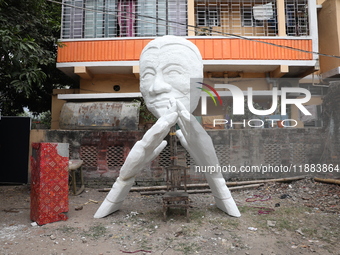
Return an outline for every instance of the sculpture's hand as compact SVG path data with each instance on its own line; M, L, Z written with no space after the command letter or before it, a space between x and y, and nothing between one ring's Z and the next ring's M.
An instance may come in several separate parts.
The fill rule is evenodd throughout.
M180 101L176 101L177 105L178 117L178 125L180 126L180 130L176 131L176 134L179 139L181 143L195 160L196 164L204 166L205 165L214 165L218 164L218 160L215 151L211 138L200 124L193 115L189 113L189 112Z
M215 166L219 164L211 138L206 132L193 115L191 115L181 103L177 100L178 118L178 123L181 129L175 132L178 138L179 138L181 143L195 160L196 165L201 166ZM240 213L225 183L225 180L221 172L206 172L205 175L210 187L216 203L217 207L226 212L231 216L240 217Z
M177 122L178 116L176 109L177 108L176 103L173 103L173 98L170 103L172 105L169 109L167 114L158 119L156 123L146 132L142 139L135 144L131 150L125 162L120 171L120 179L125 180L129 179L139 173L142 168L147 164L157 157L167 144L167 142L163 140L168 133L171 127Z

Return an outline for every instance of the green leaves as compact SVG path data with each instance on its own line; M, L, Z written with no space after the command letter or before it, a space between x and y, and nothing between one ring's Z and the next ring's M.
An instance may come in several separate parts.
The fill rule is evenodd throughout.
M65 75L56 69L56 43L60 33L60 17L61 12L60 5L53 4L44 0L0 0L0 108L3 115L13 115L23 111L23 107L27 107L31 110L37 112L42 112L50 110L52 89L67 85L71 85L75 84Z

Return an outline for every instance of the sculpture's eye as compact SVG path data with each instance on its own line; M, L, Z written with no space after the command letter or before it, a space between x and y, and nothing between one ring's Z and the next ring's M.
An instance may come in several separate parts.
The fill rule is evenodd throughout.
M164 69L163 74L165 76L166 76L171 79L175 78L180 77L182 76L184 72L183 68L177 65L173 65L171 66L170 66Z
M168 72L167 75L171 75L169 76L174 75L179 75L182 73L177 70L172 70Z
M145 81L150 81L155 77L155 73L152 71L146 71L142 76L142 80Z

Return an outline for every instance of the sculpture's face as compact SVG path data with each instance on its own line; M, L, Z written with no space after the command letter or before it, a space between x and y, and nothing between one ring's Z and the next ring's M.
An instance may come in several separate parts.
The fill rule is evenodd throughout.
M191 112L196 108L199 100L200 92L197 88L200 84L192 84L190 87L190 78L202 78L203 73L201 57L194 51L187 46L179 43L170 42L159 46L155 46L147 47L143 52L140 59L140 89L147 107L157 118L165 114L167 109L169 106L169 99L174 98L182 102L185 107Z

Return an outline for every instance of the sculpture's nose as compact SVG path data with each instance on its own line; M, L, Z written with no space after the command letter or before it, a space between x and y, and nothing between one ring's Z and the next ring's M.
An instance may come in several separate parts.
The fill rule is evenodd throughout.
M163 93L167 93L171 91L172 90L172 86L166 82L165 82L162 74L157 74L152 85L150 86L149 90L150 94L155 95L161 94Z

